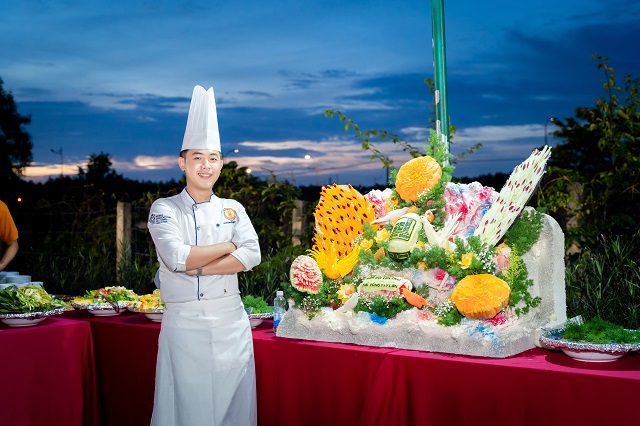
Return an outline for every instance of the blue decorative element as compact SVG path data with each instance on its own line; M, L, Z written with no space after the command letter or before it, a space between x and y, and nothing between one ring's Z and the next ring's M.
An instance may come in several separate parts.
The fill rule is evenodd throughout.
M380 316L374 312L370 316L371 321L377 323L381 325L385 324L387 322L387 318L385 317Z

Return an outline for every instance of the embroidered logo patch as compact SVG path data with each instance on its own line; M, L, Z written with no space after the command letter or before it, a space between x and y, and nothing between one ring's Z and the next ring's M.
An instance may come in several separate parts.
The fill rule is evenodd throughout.
M224 217L229 220L235 220L237 216L237 214L234 209L228 208L224 208L223 211Z
M154 213L150 215L149 219L149 223L152 224L158 224L165 223L168 221L168 217L162 214L156 214Z

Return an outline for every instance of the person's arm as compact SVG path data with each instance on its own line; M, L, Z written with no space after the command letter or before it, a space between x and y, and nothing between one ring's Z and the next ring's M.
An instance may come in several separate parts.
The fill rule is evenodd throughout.
M0 271L4 270L12 260L13 260L17 253L19 248L18 241L14 240L8 244L0 262Z
M186 271L186 274L191 275L224 275L233 274L244 271L246 268L235 256L225 255L208 263L198 270L198 268Z
M221 258L221 257L226 256L236 250L236 245L231 242L224 242L205 246L191 246L190 251L185 263L187 271L195 270L199 267L203 267L211 262Z

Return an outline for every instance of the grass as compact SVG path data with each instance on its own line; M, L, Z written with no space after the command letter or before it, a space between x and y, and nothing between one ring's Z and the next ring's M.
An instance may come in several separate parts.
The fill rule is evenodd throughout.
M576 260L567 265L566 274L567 310L570 317L581 315L584 319L598 318L624 327L628 329L640 329L640 263L638 259L638 253L640 249L640 236L636 234L628 239L621 236L607 237L601 237L599 244L586 251Z

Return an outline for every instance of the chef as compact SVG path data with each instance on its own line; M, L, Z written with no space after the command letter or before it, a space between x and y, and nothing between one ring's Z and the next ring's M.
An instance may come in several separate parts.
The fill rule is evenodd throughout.
M186 186L180 194L156 200L150 210L148 227L156 248L160 265L158 275L162 298L165 304L159 340L152 426L188 426L257 425L257 410L254 355L250 324L240 297L237 272L250 270L260 263L260 249L257 235L244 207L235 200L218 198L213 192L213 187L219 176L223 163L213 87L207 90L197 85L193 91L184 139L177 163L186 176Z

